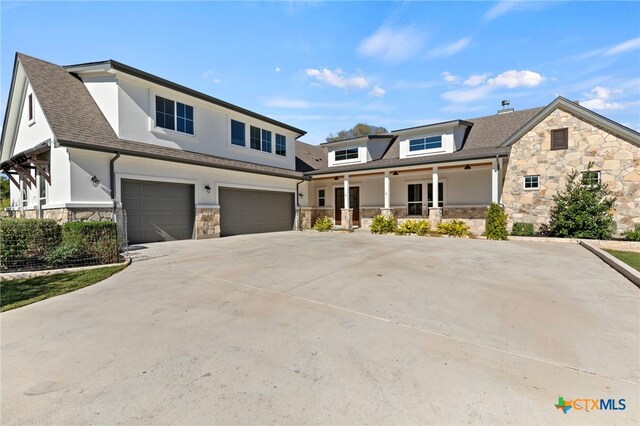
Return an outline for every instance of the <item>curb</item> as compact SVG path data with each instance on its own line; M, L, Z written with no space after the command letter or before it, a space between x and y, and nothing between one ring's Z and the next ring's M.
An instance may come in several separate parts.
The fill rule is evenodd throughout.
M608 253L582 240L578 243L594 254L630 281L640 289L640 273Z
M5 273L0 274L0 281L35 277L38 276L53 275L70 272L75 272L112 266L124 265L128 266L132 263L130 258L123 262L107 264L96 265L77 267L62 269L57 269L33 271L29 271Z

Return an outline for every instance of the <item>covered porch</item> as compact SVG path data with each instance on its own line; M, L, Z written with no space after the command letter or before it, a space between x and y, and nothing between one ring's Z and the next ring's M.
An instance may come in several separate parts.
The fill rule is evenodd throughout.
M486 208L492 202L501 202L503 158L488 158L461 162L408 166L374 170L367 170L338 173L324 173L313 178L309 185L309 198L307 207L301 207L302 228L311 228L318 217L330 216L337 226L348 229L355 227L368 227L376 215L393 215L400 222L409 218L414 219L427 218L433 225L452 219L460 219L466 221L475 235L484 232L484 221Z

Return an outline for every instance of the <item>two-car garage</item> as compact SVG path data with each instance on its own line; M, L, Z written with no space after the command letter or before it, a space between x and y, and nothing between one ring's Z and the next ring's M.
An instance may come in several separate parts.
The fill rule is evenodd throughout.
M122 179L122 202L126 217L128 239L131 244L194 238L195 212L194 185L168 182ZM294 218L294 196L293 192L269 191L220 187L219 192L220 218L221 236L293 230Z

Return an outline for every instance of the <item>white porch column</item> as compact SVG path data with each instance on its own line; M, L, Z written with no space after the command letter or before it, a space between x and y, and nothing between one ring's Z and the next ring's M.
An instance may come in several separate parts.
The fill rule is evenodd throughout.
M386 209L390 209L390 180L389 171L385 171L384 176L384 208Z
M344 206L345 210L350 208L349 201L349 175L345 173L344 178Z
M442 210L439 206L439 201L438 178L438 167L434 166L432 170L432 204L429 208L429 217L432 224L439 224L442 220Z
M492 203L499 203L499 173L498 162L495 158L492 162L492 199Z

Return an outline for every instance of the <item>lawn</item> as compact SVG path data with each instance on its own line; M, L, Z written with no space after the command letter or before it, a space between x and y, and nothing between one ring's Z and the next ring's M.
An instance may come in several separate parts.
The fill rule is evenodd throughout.
M605 250L605 251L632 267L639 271L640 271L640 253L624 251L612 250Z
M2 312L23 306L52 297L70 292L99 282L124 269L127 265L117 265L80 271L38 276L27 278L0 281L0 312Z

